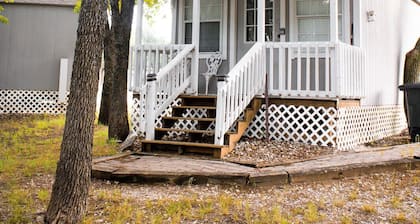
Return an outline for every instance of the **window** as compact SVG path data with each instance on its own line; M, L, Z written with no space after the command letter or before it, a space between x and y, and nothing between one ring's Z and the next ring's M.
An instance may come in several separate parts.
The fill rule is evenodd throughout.
M329 1L325 0L296 0L296 13L297 37L297 41L328 41L330 38L330 18ZM340 0L338 2L338 20L339 38L342 39L342 1Z
M245 13L245 38L246 42L253 42L257 41L257 0L243 0L246 2ZM274 23L273 18L274 20L273 11L273 0L266 0L265 3L266 10L265 13L265 32L266 40L269 41L273 41L274 33Z
M223 4L224 0L206 0L204 1L200 1L200 42L199 51L204 53L219 52L223 52L223 25L224 19ZM185 0L184 12L184 43L188 44L192 44L192 20L193 14L192 10L193 6L193 0Z

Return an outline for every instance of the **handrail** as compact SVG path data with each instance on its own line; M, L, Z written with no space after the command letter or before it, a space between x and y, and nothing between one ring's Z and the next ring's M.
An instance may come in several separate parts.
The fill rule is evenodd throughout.
M148 45L135 46L131 47L131 57L130 68L131 72L129 74L131 75L129 79L130 81L130 91L139 93L145 89L146 82L146 78L147 74L152 73L157 73L163 68L181 52L185 48L190 45L171 44L169 45L152 45L148 44Z
M147 77L146 93L147 91L146 102L146 108L145 115L146 121L145 128L147 140L153 140L154 136L155 120L169 107L172 102L190 86L192 73L191 68L191 57L195 49L195 45L187 45L181 52L156 74L149 74Z
M262 43L255 43L254 45L237 64L228 75L222 78L218 76L217 104L216 113L215 144L220 145L224 145L224 134L225 134L256 95L262 92L265 83L266 71L266 66L265 62L266 60L265 45Z

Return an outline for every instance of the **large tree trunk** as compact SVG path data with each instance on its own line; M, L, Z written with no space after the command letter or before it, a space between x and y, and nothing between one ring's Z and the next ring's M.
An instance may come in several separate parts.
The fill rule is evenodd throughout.
M118 10L118 0L111 0L112 18L112 28L114 37L117 62L114 68L113 81L112 85L109 120L109 130L108 137L120 140L124 140L129 134L129 130L127 108L127 76L129 53L129 44L130 38L134 4L135 0L126 0L122 1L121 10Z
M106 22L106 29L104 43L104 81L102 91L100 110L98 121L101 124L108 125L109 121L109 116L111 97L112 80L113 74L113 68L116 64L115 59L116 61L115 53L113 35L107 19Z
M77 38L70 91L69 102L66 117L66 121L61 148L60 159L57 166L56 174L56 178L53 186L51 198L45 218L45 223L80 223L83 217L86 208L91 176L92 148L96 101L96 97L98 86L98 78L101 62L105 24L106 14L106 4L105 0L83 0L79 18L79 24L77 32Z

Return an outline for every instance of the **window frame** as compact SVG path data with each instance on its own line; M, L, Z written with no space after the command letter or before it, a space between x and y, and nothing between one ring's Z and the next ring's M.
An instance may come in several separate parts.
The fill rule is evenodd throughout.
M330 15L308 15L298 16L297 13L297 7L296 2L298 1L291 1L289 7L289 17L290 37L290 41L295 42L308 42L306 41L299 41L298 26L298 18L330 18ZM347 0L342 0L341 9L341 13L338 14L339 17L341 17L341 32L339 29L339 40L343 42L347 42L348 38L348 26L346 17L348 16L347 11L348 3L347 5ZM329 37L331 35L331 31L329 25L328 27L329 33ZM328 42L332 39L330 38L322 42ZM319 41L314 41L317 42L321 42Z
M248 9L247 6L247 0L242 0L244 1L243 5L244 5L243 9L244 27L243 35L244 39L243 39L245 44L250 44L255 43L257 42L258 30L258 20L257 22L258 14L257 16L258 9L258 5L257 1L259 0L254 0L255 8ZM275 6L276 2L277 1L273 0L273 4L272 7L268 8L266 6L265 10L271 10L272 12L272 23L270 24L265 24L265 27L270 26L272 27L272 40L268 41L270 42L274 42L276 37L275 36L276 23L275 18L276 18L275 11ZM248 41L247 38L247 28L250 27L255 27L255 40L253 41ZM255 9L254 20L255 24L251 25L247 25L247 12L250 11L254 11Z
M227 22L228 18L228 9L227 5L226 0L221 0L222 3L221 8L221 17L223 17L219 20L207 20L203 22L219 22L220 20L220 27L219 42L220 52L223 60L227 60L228 46L227 40L228 38L227 34L228 32L228 26ZM189 21L189 22L185 20L185 0L179 0L179 13L178 22L179 30L178 37L179 43L184 44L185 44L185 24L188 23L192 23L192 21ZM202 58L207 58L217 52L199 52L199 58L204 59ZM201 24L201 20L200 18L200 22Z

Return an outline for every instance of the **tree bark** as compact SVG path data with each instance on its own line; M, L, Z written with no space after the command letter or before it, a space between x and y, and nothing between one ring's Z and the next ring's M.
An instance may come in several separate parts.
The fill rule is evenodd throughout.
M104 80L103 84L101 101L100 110L98 121L101 124L108 125L109 121L109 116L111 97L112 80L113 74L113 69L116 63L115 61L116 59L115 55L114 42L114 37L108 22L108 19L106 19L106 27L104 43L104 65L105 69L104 74Z
M121 2L121 8L119 11L118 0L111 0L112 18L112 29L114 37L115 49L116 53L114 54L117 59L114 69L111 96L109 119L109 128L108 137L120 140L124 140L128 136L129 132L127 105L127 76L129 53L129 43L131 34L131 30L133 11L135 0L125 0Z
M79 18L79 24L77 32L77 37L69 99L66 117L66 121L61 148L60 158L57 166L55 183L54 181L51 198L45 218L45 223L81 223L87 204L88 192L90 185L92 162L92 147L96 101L96 97L98 86L98 77L100 69L105 27L106 11L106 0L83 0Z

